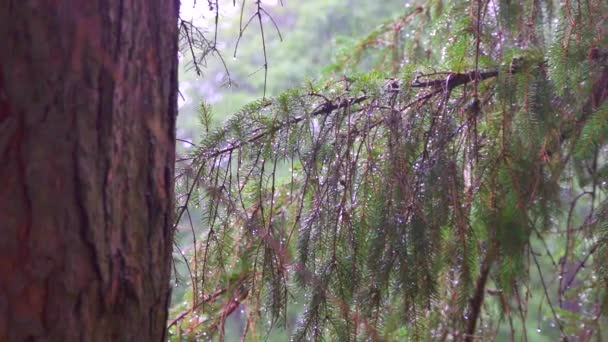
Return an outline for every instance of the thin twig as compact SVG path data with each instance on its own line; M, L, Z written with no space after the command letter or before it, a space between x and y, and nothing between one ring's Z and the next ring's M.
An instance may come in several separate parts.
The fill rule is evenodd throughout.
M564 331L562 324L556 312L554 307L551 302L546 284L543 275L540 265L533 250L532 250L532 256L538 272L546 299L559 330L564 342L568 342L568 338Z

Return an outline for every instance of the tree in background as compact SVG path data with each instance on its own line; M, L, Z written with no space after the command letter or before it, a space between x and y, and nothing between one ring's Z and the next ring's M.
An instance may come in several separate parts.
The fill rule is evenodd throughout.
M162 341L166 333L172 238L173 202L174 130L177 101L177 30L178 2L169 0L143 1L8 1L0 4L0 154L0 341Z
M205 231L191 248L189 300L176 307L170 325L173 336L223 337L226 318L237 312L246 317L240 335L261 338L276 327L288 327L294 340L319 340L327 336L339 340L468 340L497 338L586 340L603 336L607 301L608 214L607 189L608 96L607 3L600 1L477 1L411 2L400 17L384 23L359 40L344 45L322 79L249 104L217 130L209 129L211 107L201 106L201 122L210 131L186 153L178 168L178 212L186 223L192 210L201 213ZM296 300L306 306L295 329L287 316L288 306ZM266 15L257 1L252 13Z

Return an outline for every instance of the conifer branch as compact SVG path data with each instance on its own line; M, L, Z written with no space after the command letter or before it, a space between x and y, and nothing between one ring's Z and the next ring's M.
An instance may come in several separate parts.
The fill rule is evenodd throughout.
M473 71L462 73L445 72L446 78L419 81L421 77L428 77L437 74L419 75L411 82L411 87L416 88L435 88L434 90L415 99L398 110L403 111L413 106L424 102L434 96L445 91L449 92L458 86L473 82L477 79L484 80L498 76L498 70L479 72ZM209 151L198 156L198 159L202 160L213 159L224 154L232 152L239 149L248 144L256 142L269 135L305 120L307 116L302 115L280 123L273 127L267 130L263 130L248 139L230 145L221 149ZM337 110L359 104L372 98L369 94L360 96L347 98L341 97L327 101L312 111L309 116L329 115ZM184 212L188 205L192 193L196 187L196 183L205 167L205 163L201 163L196 173L195 180L187 193L185 202L180 208L175 223L179 222ZM267 108L273 105L273 101L267 100L261 108ZM381 124L382 118L373 125ZM314 96L314 93L310 93L309 96ZM393 93L393 89L388 90Z
M434 91L423 95L399 109L402 111L422 102L439 93L446 90L450 91L458 86L464 85L477 79L484 80L498 76L498 70L478 72L473 71L465 73L449 73L444 79L437 79L421 81L418 79L427 75L420 75L412 82L411 86L415 88L426 88L426 87L439 88ZM290 120L283 122L268 130L260 132L249 139L212 152L204 156L206 158L213 158L240 148L247 144L255 142L270 134L277 132L284 128L300 122L307 118L305 116L299 116ZM343 98L339 97L333 100L327 101L312 111L309 116L328 115L337 110L355 105L371 99L372 97L368 95L362 95L357 97ZM264 109L274 104L271 100L264 105ZM311 93L310 95L316 95Z
M470 341L494 334L485 324L484 303L492 292L486 285L495 278L504 310L514 336L513 318L519 313L525 330L529 303L517 286L529 275L531 264L520 255L530 250L542 281L541 297L550 299L542 272L550 263L539 263L530 246L535 233L543 244L555 270L560 270L549 250L554 211L571 204L572 219L578 218L572 198L565 205L555 188L563 185L563 169L574 169L593 181L589 202L591 214L604 191L598 184L597 150L605 149L604 107L600 107L608 96L608 70L594 40L585 39L586 29L583 16L570 17L577 29L559 32L552 48L530 43L535 27L524 27L512 34L523 42L512 47L508 27L501 27L502 8L493 9L496 23L483 19L489 2L477 0L453 11L465 14L456 25L437 25L422 6L374 31L339 55L333 71L364 64L375 71L318 88L290 90L274 100L263 99L247 106L224 126L192 148L190 164L185 167L177 217L191 220L188 205L203 203L207 233L195 254L191 279L199 283L191 291L213 294L217 288L226 288L226 300L209 302L206 314L220 317L193 324L223 338L223 321L242 304L250 306L244 335L260 332L253 323L264 314L270 316L268 329L287 317L288 277L292 275L307 296L307 308L297 337L342 339L395 338L394 331L383 326L383 320L397 312L391 303L402 302L403 326L416 337L423 339L438 326L425 316L447 305L444 316L455 324L445 324L444 336ZM411 79L390 79L379 87L385 76L387 51L393 53L392 66L407 73L439 61L458 71L464 65L475 69L467 72L437 72L421 74ZM258 0L253 2L252 13L244 14L246 0L242 0L238 44L249 24L260 25L263 53L268 52L262 19L269 19L281 38L277 24ZM580 242L572 240L565 243L568 258L583 260L562 285L578 286L577 272L604 251L596 244L583 256ZM558 320L556 308L548 304L562 334L573 327L565 315ZM435 46L422 46L427 39L442 45L444 34L453 37L437 57ZM178 314L172 325L195 313L207 296L193 302L190 312ZM233 280L246 276L237 300L230 294ZM570 144L591 146L585 156L567 152ZM504 55L509 65L496 69L482 69ZM291 181L279 175L284 162L291 162ZM452 284L443 283L441 269L447 271ZM510 311L509 301L519 300L517 310ZM486 87L480 82L504 75ZM599 240L588 221L590 239ZM407 48L413 34L416 50ZM242 261L245 268L225 266ZM432 27L432 34L425 37L424 27ZM588 61L578 52L589 50ZM264 55L264 73L268 67Z
M477 80L481 81L498 76L498 70L492 70L490 71L486 71L480 72L476 71L472 71L464 73L456 73L448 72L446 78L432 79L428 79L422 81L418 80L422 77L428 77L436 74L418 75L410 85L415 88L430 87L443 87L446 89L451 90L456 87Z

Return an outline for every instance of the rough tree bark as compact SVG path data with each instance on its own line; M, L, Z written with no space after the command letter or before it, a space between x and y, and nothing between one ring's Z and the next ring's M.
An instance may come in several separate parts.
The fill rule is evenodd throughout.
M0 341L48 340L53 341L161 341L165 333L170 274L174 147L177 83L177 32L178 0L2 0L0 6Z

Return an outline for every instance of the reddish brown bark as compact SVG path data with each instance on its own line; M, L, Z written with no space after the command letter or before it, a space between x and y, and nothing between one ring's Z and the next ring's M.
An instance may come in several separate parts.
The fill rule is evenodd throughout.
M46 340L53 341L161 341L165 330L169 290L173 185L174 141L177 81L177 0L0 0L0 213L0 341Z

